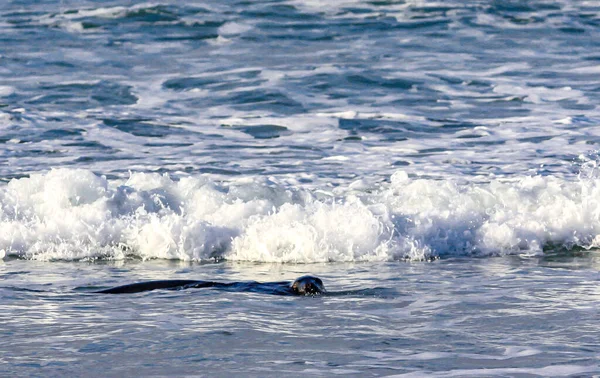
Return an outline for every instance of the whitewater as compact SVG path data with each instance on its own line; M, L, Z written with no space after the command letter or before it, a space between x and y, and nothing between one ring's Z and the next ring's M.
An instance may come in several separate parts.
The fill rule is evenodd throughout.
M290 263L422 260L453 256L543 255L544 250L596 249L600 242L600 180L590 177L568 182L552 176L534 176L506 182L494 181L484 184L458 184L451 181L411 178L404 171L396 171L388 182L371 189L358 180L331 190L311 190L285 186L267 178L232 180L225 185L205 177L185 177L174 182L167 174L134 173L126 180L109 180L85 170L55 169L46 174L34 174L27 178L11 180L0 192L0 250L3 256L38 260L165 259L202 262L219 260Z

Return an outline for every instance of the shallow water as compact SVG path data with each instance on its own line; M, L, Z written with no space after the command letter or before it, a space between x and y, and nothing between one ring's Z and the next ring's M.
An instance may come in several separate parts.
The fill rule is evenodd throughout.
M291 375L398 376L588 376L600 374L596 300L600 239L600 178L597 171L600 116L600 6L592 1L551 0L522 2L478 1L266 1L162 1L10 0L0 3L0 374L4 375L130 375L271 376ZM102 296L90 290L152 279L195 279L225 281L289 281L308 272L320 276L335 295L304 298L206 290L160 291L124 296Z
M0 266L3 279L1 316L4 320L1 335L3 369L7 375L87 375L101 372L113 376L133 375L268 376L292 375L397 376L587 376L600 373L598 358L598 255L586 254L579 257L451 259L429 263L374 263L283 265L224 263L202 265L162 261L115 263L54 263L11 260ZM139 280L164 278L239 281L253 279L268 281L290 280L309 271L321 276L330 292L365 289L358 294L309 297L292 297L202 289L175 291L163 290L127 295L93 294L85 291Z

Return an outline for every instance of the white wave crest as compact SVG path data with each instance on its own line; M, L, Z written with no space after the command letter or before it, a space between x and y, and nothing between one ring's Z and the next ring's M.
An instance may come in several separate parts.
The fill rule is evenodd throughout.
M420 260L448 256L478 256L512 254L542 254L545 248L600 247L600 179L588 177L572 182L550 176L527 177L507 182L494 181L487 184L458 184L454 182L410 178L402 171L393 175L390 182L377 190L349 185L347 190L336 189L337 197L331 197L296 187L284 187L262 178L247 179L220 185L203 176L174 180L166 175L135 173L126 181L111 181L85 170L57 169L14 181L0 188L0 255L42 260L151 258L199 261L213 259L300 263L346 261Z

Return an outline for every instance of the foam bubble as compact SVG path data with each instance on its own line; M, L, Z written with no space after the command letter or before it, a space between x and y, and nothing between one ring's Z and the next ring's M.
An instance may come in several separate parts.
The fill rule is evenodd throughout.
M296 204L285 204L271 214L253 217L242 235L234 240L233 251L229 258L239 260L253 260L275 262L312 262L386 260L393 248L391 224L383 221L356 198L343 203L324 204L320 202L313 202L303 206Z
M218 31L220 35L229 36L237 35L242 34L252 29L251 25L235 22L229 22L219 27Z
M392 186L385 193L390 210L398 216L397 229L402 233L421 241L430 247L433 252L440 255L454 254L459 255L472 254L485 255L515 253L536 254L542 253L544 246L557 245L567 248L577 246L585 248L598 247L597 241L600 223L600 203L596 198L600 194L597 180L570 182L550 176L546 177L538 176L524 178L510 182L493 181L488 184L458 185L450 181L408 180L405 175L400 178L393 177Z
M541 86L531 86L525 87L514 85L500 84L494 87L493 91L500 94L514 96L521 96L525 97L525 101L528 101L537 104L545 102L552 102L566 100L571 100L575 99L579 100L583 100L585 96L581 91L572 89L571 87L553 88L549 88Z
M0 85L0 97L6 97L11 95L15 92L15 88L10 86L2 85Z

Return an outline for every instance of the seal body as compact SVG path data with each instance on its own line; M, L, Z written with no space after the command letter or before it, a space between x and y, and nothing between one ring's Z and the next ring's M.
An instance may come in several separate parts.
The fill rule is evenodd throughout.
M325 289L322 280L317 277L311 276L303 276L290 283L289 281L261 283L256 281L234 282L222 282L191 280L164 280L148 281L124 285L97 291L94 293L111 294L129 294L150 291L159 289L174 290L181 290L195 288L213 288L225 291L238 292L253 292L276 295L289 295L312 296L324 293Z
M205 281L185 280L158 280L156 281L149 281L124 285L103 290L97 291L95 293L114 294L127 294L136 293L161 289L184 289L190 287L208 287L213 286L214 283ZM193 286L196 285L200 285L205 284L202 286Z
M325 293L326 290L322 281L320 278L313 276L307 275L299 278L294 281L291 286L293 292L298 295L319 295Z

